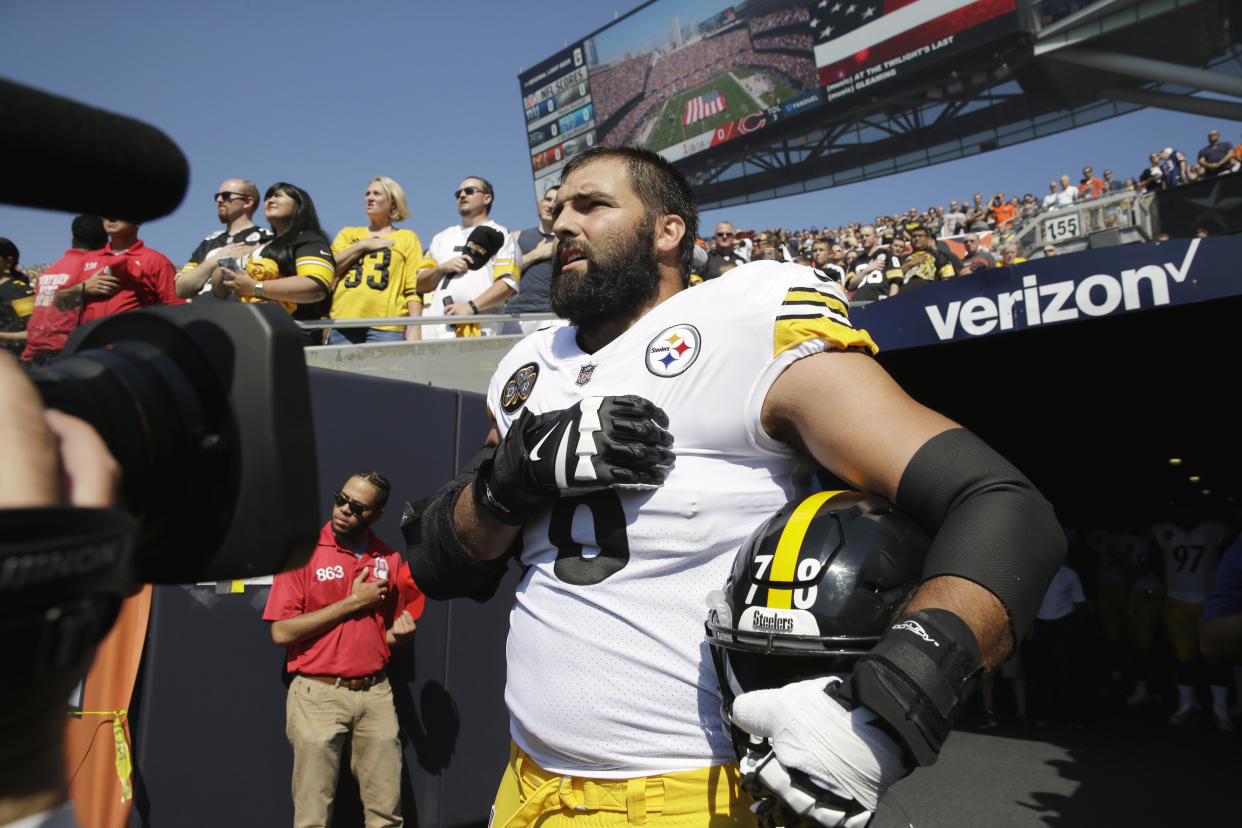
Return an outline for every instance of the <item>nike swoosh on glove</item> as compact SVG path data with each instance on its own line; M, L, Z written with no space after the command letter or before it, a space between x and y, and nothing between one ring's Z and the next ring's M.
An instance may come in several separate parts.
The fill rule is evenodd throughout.
M474 492L476 501L491 509L502 521L513 524L523 523L530 514L562 494L576 494L610 487L648 489L660 487L674 459L667 415L650 401L636 395L589 397L567 409L535 415L528 410L510 427L492 459L480 466Z
M848 709L831 696L829 689L840 685L842 678L833 676L806 680L775 689L753 691L739 695L734 702L731 716L734 723L753 735L770 740L773 755L784 771L801 771L813 783L834 796L853 801L865 811L874 812L884 791L909 771L902 749L897 742L872 724L876 715L864 707ZM780 774L773 768L762 780L777 797L796 808L786 797L801 801L815 791L800 790L788 773ZM846 821L820 823L830 825L849 825ZM809 818L816 818L812 812L805 815Z

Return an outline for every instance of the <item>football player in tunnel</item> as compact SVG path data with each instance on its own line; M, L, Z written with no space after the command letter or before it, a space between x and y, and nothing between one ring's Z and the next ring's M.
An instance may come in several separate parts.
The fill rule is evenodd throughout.
M822 677L741 695L733 703L734 722L773 743L773 763L853 802L831 825L866 819L887 782L934 759L978 672L997 666L1029 628L1039 601L1065 550L1053 510L1021 473L965 428L909 398L875 361L872 337L851 325L843 288L815 269L768 261L746 264L691 291L683 289L697 234L697 211L690 185L671 163L634 148L593 148L569 160L557 195L551 305L571 326L537 332L516 345L499 365L486 399L495 424L484 449L405 526L412 576L430 598L483 597L493 593L514 554L525 568L510 617L505 698L510 716L511 759L493 805L492 826L561 825L588 813L596 825L750 825L755 822L720 708L720 692L703 632L703 596L721 586L746 536L780 507L811 492L811 473L820 464L855 488L882 496L933 537L916 590L846 683Z

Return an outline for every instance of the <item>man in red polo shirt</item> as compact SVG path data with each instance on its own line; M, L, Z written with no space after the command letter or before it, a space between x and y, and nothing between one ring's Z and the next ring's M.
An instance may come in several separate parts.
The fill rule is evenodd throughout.
M342 750L349 738L352 755L351 768L358 782L367 828L404 825L400 805L401 748L391 688L384 672L392 647L410 641L415 629L415 618L394 583L403 560L391 547L379 540L370 527L382 516L390 488L387 478L373 470L355 473L335 495L332 519L324 526L311 560L301 569L276 575L264 613L276 645L287 646L286 668L293 677L288 691L286 732L294 753L292 789L295 828L330 825ZM421 613L421 601L412 608Z
M83 305L80 324L121 312L156 305L184 304L186 300L177 296L174 287L175 267L164 255L146 246L138 238L139 224L118 219L105 218L102 223L110 241L97 253L87 257L82 266L82 280L57 292L55 302L60 307L72 306L75 302Z

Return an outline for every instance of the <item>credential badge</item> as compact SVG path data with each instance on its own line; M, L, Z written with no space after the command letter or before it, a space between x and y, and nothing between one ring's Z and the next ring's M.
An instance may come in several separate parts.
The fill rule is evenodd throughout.
M517 369L506 382L501 395L501 407L505 413L512 414L524 405L535 385L538 375L538 365L532 362L524 365Z
M647 347L646 364L649 371L656 376L668 378L676 376L686 371L697 360L701 347L701 338L699 332L694 326L687 324L679 324L666 329L654 338Z

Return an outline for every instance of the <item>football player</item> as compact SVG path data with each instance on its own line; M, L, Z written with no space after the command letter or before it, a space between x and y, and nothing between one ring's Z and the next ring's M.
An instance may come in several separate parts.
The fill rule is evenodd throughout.
M1215 574L1225 547L1232 538L1226 523L1216 520L1201 520L1188 508L1179 506L1174 521L1158 523L1152 526L1152 538L1161 555L1167 597L1164 603L1164 624L1177 661L1175 680L1178 692L1178 705L1169 722L1178 726L1197 718L1200 706L1195 696L1195 687L1205 673L1212 693L1214 725L1221 731L1233 729L1228 710L1228 672L1225 666L1203 662L1199 654L1199 630L1206 600L1211 591Z
M809 493L810 473L820 463L857 488L884 496L934 536L919 588L846 683L816 678L740 695L733 706L734 723L774 746L763 784L785 802L811 803L805 811L826 825L864 822L886 786L917 765L934 761L957 710L981 670L997 665L1029 628L1035 609L1065 550L1051 507L1019 472L965 429L909 398L875 362L871 336L851 326L842 287L814 269L776 262L743 264L753 278L718 279L684 291L698 225L690 186L671 163L634 148L594 148L568 162L557 197L551 307L572 326L537 332L516 345L501 362L487 395L494 426L485 449L406 526L413 577L430 597L485 596L493 592L513 552L526 570L510 617L506 695L513 746L493 809L493 826L561 825L590 812L592 825L753 825L720 709L720 694L703 638L704 596L721 586L745 537L786 502ZM824 816L814 803L830 797L850 805Z

